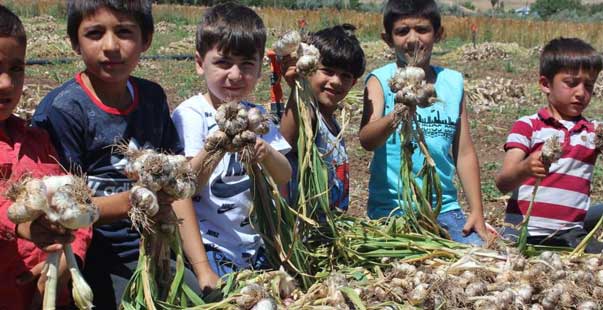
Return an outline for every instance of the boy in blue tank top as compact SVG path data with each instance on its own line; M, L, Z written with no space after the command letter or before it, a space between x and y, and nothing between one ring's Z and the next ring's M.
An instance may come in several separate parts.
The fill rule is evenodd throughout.
M312 111L313 119L313 128L317 128L317 133L314 141L325 162L328 172L329 206L340 211L347 211L349 203L349 161L340 127L334 115L340 101L342 101L365 70L365 61L364 54L359 42L354 34L355 27L349 24L343 24L321 30L309 36L308 43L314 45L320 51L320 62L317 72L308 77L309 84L317 104L318 111ZM298 136L298 123L295 115L297 108L294 96L290 96L285 112L281 121L280 131L291 146L296 147ZM295 64L296 60L286 56L282 63L287 66L285 76L287 82L292 88L296 77ZM297 193L298 184L295 177L288 184L288 199L293 202ZM293 170L293 176L297 175L298 160L297 152L293 151L286 154Z
M424 70L427 82L434 84L439 102L426 108L417 107L416 117L423 131L428 149L436 164L436 169L441 181L442 193L442 208L438 220L439 224L448 231L453 240L480 246L488 236L483 215L478 159L470 135L467 114L464 102L462 74L452 70L430 65L431 52L434 44L442 38L443 32L440 15L435 0L389 0L385 7L383 20L385 31L382 35L383 40L395 50L397 62L388 64L371 72L366 81L364 110L359 135L361 144L366 150L375 151L370 169L368 208L368 216L374 219L401 214L399 196L399 192L403 190L400 185L401 150L399 129L393 112L394 104L394 95L387 84L399 65L403 66L412 59ZM465 218L458 201L453 179L457 167L460 181L472 212ZM418 176L425 158L417 147L412 155L413 172L419 185L422 181ZM419 56L414 55L414 51L419 49L423 51Z

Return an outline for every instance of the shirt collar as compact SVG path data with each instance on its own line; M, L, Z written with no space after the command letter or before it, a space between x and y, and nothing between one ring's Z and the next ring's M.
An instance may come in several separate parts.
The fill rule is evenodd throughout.
M555 118L554 118L547 107L543 107L538 111L538 115L541 120L545 123L556 128L566 128ZM583 129L594 129L594 125L581 115L573 121L574 125L570 131L579 131Z

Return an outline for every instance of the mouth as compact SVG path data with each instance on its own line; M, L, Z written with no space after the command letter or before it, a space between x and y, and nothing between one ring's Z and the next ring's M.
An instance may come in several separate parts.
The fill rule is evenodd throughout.
M343 92L335 90L334 89L326 88L325 88L324 91L328 94L332 95L333 96L338 96Z
M125 63L122 61L102 61L100 64L103 66L108 67L110 67L122 65Z

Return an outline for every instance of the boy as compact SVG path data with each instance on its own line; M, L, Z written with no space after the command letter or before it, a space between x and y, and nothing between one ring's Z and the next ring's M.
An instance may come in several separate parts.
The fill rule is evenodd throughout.
M484 219L480 184L479 165L469 129L469 122L464 100L463 75L459 72L430 64L432 48L442 37L444 32L438 7L434 0L389 0L385 6L383 22L385 30L382 37L389 46L395 49L397 61L386 65L371 72L366 80L364 109L359 136L361 145L367 150L374 151L369 182L368 215L372 219L387 217L393 212L400 215L400 210L393 211L400 206L400 191L405 190L400 186L401 148L399 135L394 108L394 95L391 91L388 82L399 67L404 67L411 59L424 71L427 82L434 84L439 102L429 107L416 109L416 117L424 133L426 145L435 163L442 190L442 209L437 219L440 226L447 230L454 241L479 245L489 238ZM412 155L412 171L418 184L422 184L422 179L419 175L425 158L417 146ZM459 203L454 178L457 173L471 210L470 216L466 218ZM422 52L415 56L417 50Z
M205 78L208 93L197 95L181 103L173 113L172 117L183 142L186 156L195 158L191 161L194 166L202 162L205 154L203 149L206 138L218 129L215 119L216 110L225 102L233 100L240 100L252 92L259 79L266 38L265 28L261 18L252 10L239 4L227 3L214 6L206 12L197 28L196 39L196 65L197 73ZM267 262L263 254L261 237L251 226L249 220L250 207L253 202L250 190L250 179L237 154L228 153L218 162L211 163L209 168L202 170L200 174L201 184L208 182L193 200L202 231L203 240L212 267L220 276L242 268L267 268ZM255 157L267 170L277 183L283 184L290 179L291 169L284 155L290 148L272 123L269 133L257 139ZM243 105L250 108L253 104L242 101Z
M64 173L54 159L56 154L48 136L43 130L27 127L25 121L11 114L21 98L24 79L25 67L26 35L22 24L18 17L0 4L0 186L0 193L5 193L8 185L26 175L38 178L47 175L59 175ZM45 260L45 251L60 251L63 243L71 243L74 239L71 232L51 225L42 217L30 222L15 225L7 218L7 209L11 206L12 202L0 194L0 255L2 259L0 270L3 281L0 281L0 309L22 309L39 308L45 283L41 273ZM81 262L85 256L87 246L91 237L91 229L81 229L76 232L73 244L73 250ZM60 269L63 275L67 275L65 260L63 256ZM63 297L68 297L68 291L62 290Z
M349 168L348 157L343 139L340 135L341 129L334 114L339 104L345 97L365 70L365 61L364 54L359 42L354 35L355 26L344 24L321 30L310 35L308 43L314 45L320 51L320 63L317 71L308 78L309 85L318 105L318 111L312 111L314 124L318 123L318 131L316 135L315 142L321 154L325 155L324 160L328 170L329 204L331 208L346 212L349 202ZM290 96L285 112L281 121L280 131L290 145L297 145L298 133L298 126L296 114L297 108L294 96ZM293 64L287 68L285 77L289 85L292 86L296 75L294 59L287 59L287 63ZM298 166L297 152L289 152L287 156L295 174ZM297 190L297 182L293 181L289 183L288 193L290 201L294 201Z
M591 99L594 85L598 75L602 68L602 60L599 54L588 44L579 39L571 38L559 38L551 41L545 46L540 58L540 70L539 85L541 90L546 96L548 104L533 115L520 118L513 126L504 146L506 152L502 168L496 178L496 185L503 192L514 191L507 205L505 221L512 225L520 225L530 203L535 182L541 180L536 196L528 225L528 243L575 247L588 234L583 226L589 210L591 181L595 162L600 150L596 149L594 142L595 137L593 124L582 116ZM543 142L554 135L558 136L563 146L562 158L548 167L541 161L540 155ZM603 250L603 244L594 240L586 247L586 252L599 253ZM503 235L513 238L518 238L518 229L508 227Z
M140 148L152 148L177 154L183 151L176 131L170 118L165 94L160 86L152 82L129 76L138 64L140 54L149 48L153 34L153 20L150 0L126 1L112 1L70 0L68 4L67 31L74 50L81 56L86 68L73 79L54 90L44 98L34 114L33 123L48 130L57 149L63 165L84 173L97 197L95 201L100 210L100 217L88 255L88 262L83 272L94 293L94 304L99 309L117 309L126 285L137 265L140 236L133 228L128 216L129 205L129 192L132 182L124 174L125 159L122 155L112 152L112 145L121 141L129 141L130 145ZM174 210L183 223L180 227L185 252L194 269L197 279L187 268L185 278L188 285L198 291L200 286L210 286L215 279L202 248L195 215L190 203L184 200L174 205Z

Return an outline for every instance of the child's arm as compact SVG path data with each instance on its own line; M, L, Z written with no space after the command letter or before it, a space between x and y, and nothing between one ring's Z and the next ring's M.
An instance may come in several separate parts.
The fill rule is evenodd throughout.
M182 200L176 201L172 204L174 212L178 218L183 220L179 227L180 232L183 244L183 248L197 278L200 286L202 290L215 287L219 278L212 269L209 263L201 237L199 225L191 198Z
M108 224L120 219L128 218L128 212L130 209L130 203L129 199L130 193L129 191L119 193L102 197L93 197L92 199L94 203L99 209L99 218L95 225Z
M486 228L483 214L483 210L479 164L477 155L470 134L468 118L465 107L465 99L461 104L461 122L459 131L459 135L456 142L454 151L456 160L457 172L471 211L463 228L463 233L467 235L474 230L483 240L487 241L489 235Z
M393 113L383 116L384 108L384 94L380 84L376 77L370 77L364 92L364 110L359 133L359 137L362 147L369 151L372 151L384 144L389 136L391 134L396 130L396 126Z
M518 187L530 177L544 178L547 174L547 169L540 159L541 152L539 151L533 152L527 156L526 152L519 148L512 148L506 151L502 168L496 176L495 181L497 188L504 193L512 191Z
M287 104L280 123L280 130L281 134L290 145L295 148L297 144L299 126L297 120L297 103L293 96L289 96Z
M258 162L263 164L267 171L277 184L285 184L291 179L292 171L291 167L286 157L261 138L256 139L255 152L255 157Z

